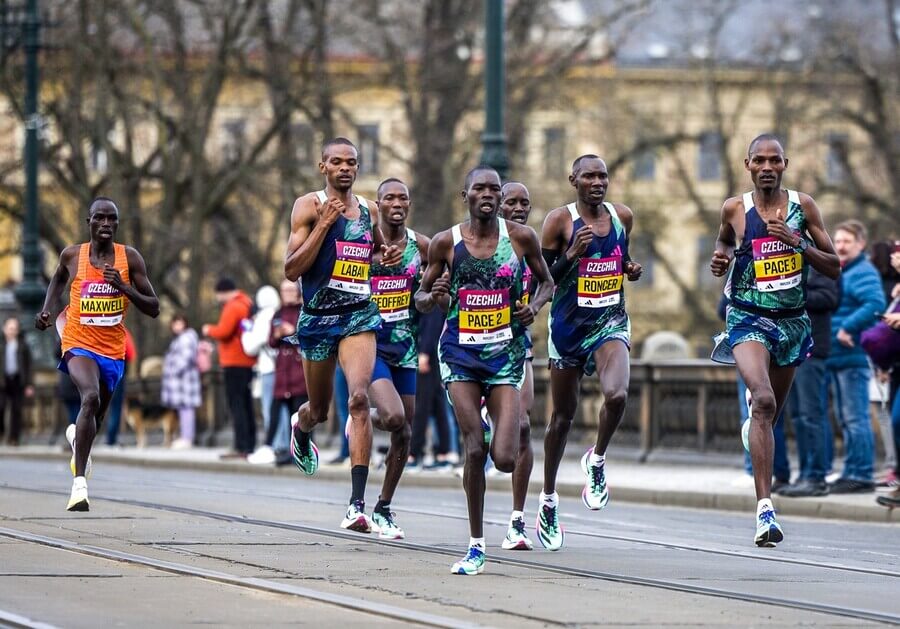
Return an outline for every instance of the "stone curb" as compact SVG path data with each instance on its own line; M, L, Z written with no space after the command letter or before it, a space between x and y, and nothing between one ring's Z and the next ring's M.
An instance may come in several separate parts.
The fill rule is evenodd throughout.
M610 488L613 499L631 503L743 512L753 512L756 507L755 496L737 494L663 490L617 485ZM777 508L780 515L867 522L891 523L900 522L900 512L877 505L873 496L871 505L848 504L832 499L813 498L777 499ZM106 452L92 454L94 461L158 469L177 469L262 475L292 476L302 480L302 475L290 465L279 467L267 465L254 465L237 461L204 461L177 459L161 459L150 457L120 456ZM431 488L462 488L462 480L453 474L443 473L410 473L404 475L401 483L409 486ZM68 460L69 456L61 452L33 451L0 452L0 457L42 460ZM349 469L335 466L319 467L316 477L328 481L349 481ZM559 495L580 499L583 485L570 482L558 482L557 489ZM510 491L509 477L498 478L488 477L487 489L498 491ZM529 493L539 493L542 488L541 480L533 479L529 487ZM373 471L369 478L377 482L383 480L383 471Z

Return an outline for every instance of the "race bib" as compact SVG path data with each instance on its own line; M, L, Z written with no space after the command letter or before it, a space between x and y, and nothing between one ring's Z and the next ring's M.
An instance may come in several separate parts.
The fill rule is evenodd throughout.
M614 256L605 258L588 258L579 260L579 268L577 290L577 298L578 306L590 308L600 308L619 304L621 300L621 290L623 282L623 265L621 256Z
M773 237L752 239L753 259L757 290L761 292L770 292L792 288L800 285L802 278L802 270L803 266L802 255L796 252L794 248Z
M408 275L400 276L374 276L371 281L372 299L377 305L384 322L394 322L409 319L412 288L412 277Z
M509 289L489 290L481 290L459 289L459 342L463 345L481 345L507 341L513 338L511 327L511 313Z
M528 305L530 302L530 289L532 274L530 268L526 265L523 272L522 283L521 296L520 300L523 305Z
M81 325L103 327L115 326L122 322L125 309L125 295L109 283L102 281L86 281L82 282L79 301Z
M336 241L336 259L328 286L333 289L358 295L370 295L369 274L372 246L368 244L340 241Z

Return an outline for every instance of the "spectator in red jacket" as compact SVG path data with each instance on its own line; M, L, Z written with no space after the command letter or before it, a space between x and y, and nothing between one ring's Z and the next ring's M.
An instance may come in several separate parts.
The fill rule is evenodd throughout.
M223 367L226 396L234 430L234 452L222 456L230 458L245 458L255 449L256 435L256 425L251 392L252 370L256 359L245 354L241 345L242 322L250 318L252 309L252 301L244 292L239 290L233 280L227 277L219 279L215 287L216 301L223 306L219 321L215 324L203 324L202 334L217 341L218 345L219 364Z

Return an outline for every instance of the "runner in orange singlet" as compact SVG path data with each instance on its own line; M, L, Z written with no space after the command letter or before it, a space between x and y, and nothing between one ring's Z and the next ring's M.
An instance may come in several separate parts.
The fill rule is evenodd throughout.
M118 208L110 198L98 197L90 204L87 221L90 232L90 242L65 248L50 282L41 312L36 315L36 328L43 331L53 324L51 312L59 309L61 294L71 278L69 306L60 314L59 325L63 355L58 369L69 374L80 393L81 405L76 425L69 427L66 435L73 449L72 470L75 477L67 509L71 511L89 511L89 506L85 476L89 469L90 449L109 404L112 394L124 373L125 341L124 317L130 301L142 312L154 318L160 313L158 299L148 279L144 260L137 250L114 242L118 226Z

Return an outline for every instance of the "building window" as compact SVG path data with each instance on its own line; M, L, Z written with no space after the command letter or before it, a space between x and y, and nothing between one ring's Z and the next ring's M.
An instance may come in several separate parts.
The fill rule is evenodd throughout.
M721 179L721 157L723 144L721 135L717 132L705 132L700 135L698 143L698 176L701 181L712 181Z
M832 133L827 138L826 171L826 179L829 184L840 184L845 182L849 147L849 141L846 134Z
M645 149L636 155L633 162L632 178L635 180L641 180L650 181L655 179L655 158L656 156L654 151Z
M544 129L543 159L544 163L544 175L549 178L557 178L565 176L567 172L565 138L565 130L561 127L549 127Z
M654 281L654 276L655 258L649 236L642 234L633 236L629 240L629 254L632 260L642 265L642 275L640 281L630 285L635 288L652 288Z
M291 136L294 148L294 152L295 158L300 169L310 169L320 161L319 156L314 154L314 134L309 124L302 123L292 125L291 130Z
M224 160L231 163L238 162L242 158L245 138L246 122L244 119L234 119L224 123L223 128L223 140L222 155Z
M357 126L359 162L359 175L376 175L379 169L379 124L366 124Z

